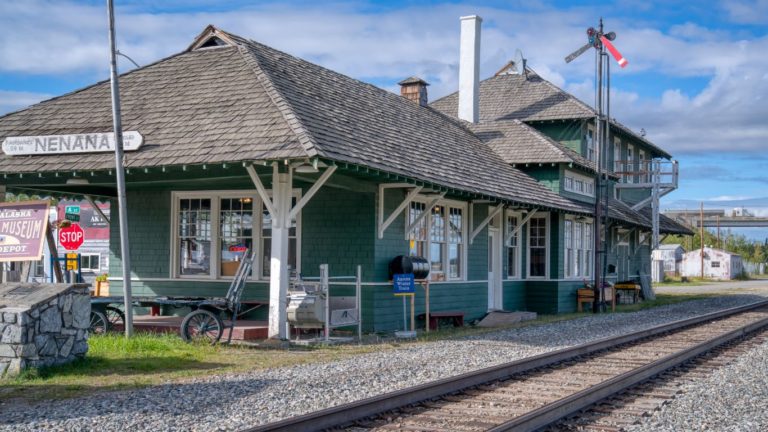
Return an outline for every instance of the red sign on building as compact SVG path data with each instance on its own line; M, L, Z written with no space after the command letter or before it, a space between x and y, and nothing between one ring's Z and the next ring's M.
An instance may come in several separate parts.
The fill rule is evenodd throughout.
M67 250L73 251L78 249L83 244L84 238L84 231L78 224L74 223L68 227L59 229L59 241L62 247L63 247Z

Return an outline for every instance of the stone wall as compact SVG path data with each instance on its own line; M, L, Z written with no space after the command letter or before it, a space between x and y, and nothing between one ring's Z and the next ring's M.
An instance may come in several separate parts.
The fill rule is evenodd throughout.
M88 349L87 339L90 320L90 299L87 285L74 285L43 301L30 306L0 307L0 376L17 374L23 369L63 364L85 355Z

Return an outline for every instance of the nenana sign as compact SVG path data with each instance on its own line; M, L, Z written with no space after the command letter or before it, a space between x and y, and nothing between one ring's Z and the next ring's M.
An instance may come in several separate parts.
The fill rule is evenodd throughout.
M98 133L63 135L8 137L2 142L2 151L8 155L35 155L81 153L113 152L116 146L113 132L108 133ZM139 149L143 143L143 137L138 131L124 131L123 136L123 150L132 151Z
M0 262L21 261L35 261L41 259L48 221L49 201L23 201L25 202L0 203Z

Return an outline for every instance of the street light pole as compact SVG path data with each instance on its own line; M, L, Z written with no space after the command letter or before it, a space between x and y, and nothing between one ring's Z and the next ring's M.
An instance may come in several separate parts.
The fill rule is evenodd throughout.
M126 337L131 337L133 332L133 318L130 270L130 254L127 225L127 207L125 177L123 163L123 136L121 118L120 99L117 69L113 0L107 0L109 23L110 65L111 94L112 102L113 123L115 140L116 177L117 183L119 224L123 285L124 291L125 333Z

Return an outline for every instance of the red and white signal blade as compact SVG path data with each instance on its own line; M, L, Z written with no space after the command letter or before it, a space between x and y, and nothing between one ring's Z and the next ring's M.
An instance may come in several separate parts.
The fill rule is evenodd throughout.
M617 61L620 67L625 68L628 62L621 54L612 44L605 36L601 36L601 41L604 45Z

